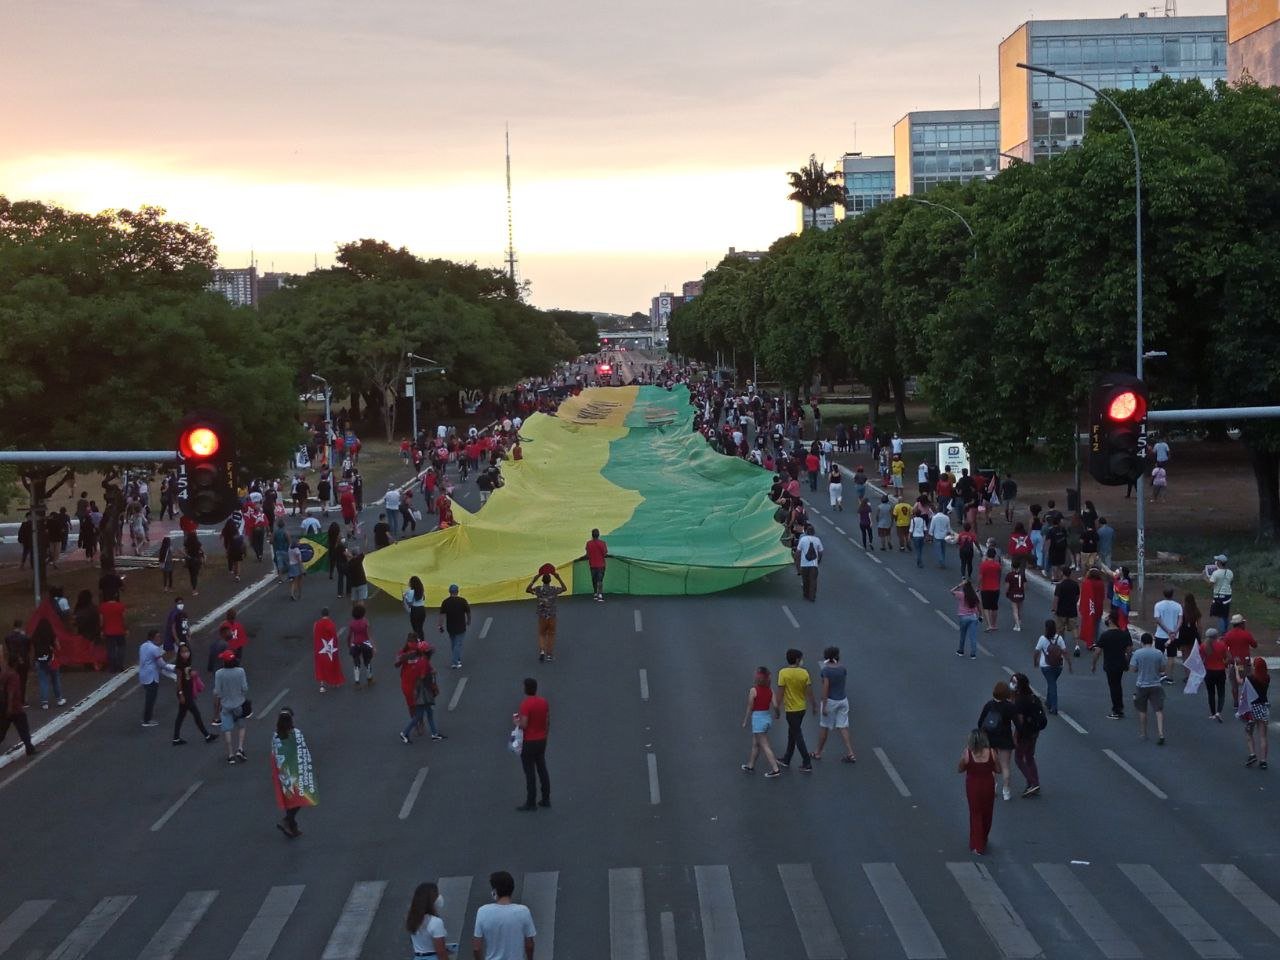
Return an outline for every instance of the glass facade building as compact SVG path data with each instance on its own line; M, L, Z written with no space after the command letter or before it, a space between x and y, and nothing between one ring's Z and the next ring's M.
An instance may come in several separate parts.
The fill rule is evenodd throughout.
M1143 89L1163 76L1212 82L1227 77L1226 24L1225 16L1200 16L1051 21L1027 21L1001 43L999 50L1000 78L1000 151L1028 162L1059 154L1081 142L1094 99L1092 92L1059 79L1018 69L1020 61L1065 73L1103 89Z
M894 198L894 156L877 156L865 157L860 155L848 154L841 158L846 198L845 217L856 217Z
M994 176L999 170L999 109L979 110L915 111L907 114L894 125L895 195L923 194L939 184L949 182L967 182L977 178Z

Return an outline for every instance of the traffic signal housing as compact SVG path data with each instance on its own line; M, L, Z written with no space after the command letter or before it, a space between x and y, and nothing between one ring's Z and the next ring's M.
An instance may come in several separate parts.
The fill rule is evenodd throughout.
M1090 443L1089 472L1098 483L1110 486L1129 485L1147 472L1147 418L1149 406L1149 395L1145 383L1137 377L1120 372L1103 375L1095 384L1090 397Z
M202 525L215 525L223 523L237 507L235 447L231 431L221 419L213 415L190 414L181 421L177 443L178 463L177 499L181 513Z

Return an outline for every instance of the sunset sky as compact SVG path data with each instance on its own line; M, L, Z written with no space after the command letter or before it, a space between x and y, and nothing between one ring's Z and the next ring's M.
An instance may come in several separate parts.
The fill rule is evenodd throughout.
M517 252L535 304L623 312L647 309L650 295L699 276L730 247L762 248L798 224L784 176L814 153L832 167L844 151L890 152L892 123L908 110L975 107L997 101L997 43L1027 18L1134 15L1142 8L1095 0L1025 4L920 0L903 4L861 4L823 0L659 0L586 3L581 0L307 0L54 0L1 2L0 193L91 210L152 204L213 230L224 266L245 266L253 249L261 269L302 270L331 262L335 244L360 237L378 237L422 254L500 264L506 243L503 125L511 124ZM1224 13L1222 0L1180 0L1182 15Z

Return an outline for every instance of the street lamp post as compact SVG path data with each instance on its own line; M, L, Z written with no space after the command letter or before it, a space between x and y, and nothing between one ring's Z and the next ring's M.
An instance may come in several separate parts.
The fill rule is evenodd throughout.
M428 366L423 367L411 366L409 375L406 379L406 394L411 401L412 421L412 431L413 443L417 443L418 432L416 386L416 378L418 374L433 372L445 373L447 369L428 358L409 352L405 356L411 360L417 360L425 362Z
M326 459L331 473L330 492L330 502L336 505L337 482L333 478L337 476L334 463L334 428L331 417L331 388L327 379L312 372L311 379L324 384L325 417L325 445L327 454Z
M1019 68L1074 84L1090 91L1110 106L1120 118L1129 136L1133 150L1135 166L1135 248L1136 270L1136 338L1135 367L1136 375L1140 380L1144 378L1143 274L1141 203L1141 173L1140 152L1135 133L1126 115L1112 98L1091 84L1048 68L1018 62ZM1136 528L1138 605L1141 610L1144 597L1145 577L1145 475L1140 475L1136 482ZM1146 449L1144 433L1140 455L1146 457Z
M975 260L977 256L976 243L976 234L972 227L963 215L953 208L944 204L908 195L904 197L907 201L941 209L948 212L957 218L964 226L976 244L972 252L972 256Z

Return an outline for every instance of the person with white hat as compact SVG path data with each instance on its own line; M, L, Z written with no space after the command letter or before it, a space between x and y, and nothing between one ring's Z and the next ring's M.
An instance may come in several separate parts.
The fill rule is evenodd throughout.
M1228 567L1228 557L1224 554L1219 554L1214 557L1214 565L1205 568L1205 579L1212 587L1211 605L1209 610L1210 616L1218 617L1223 633L1228 632L1230 619L1230 609L1233 587L1234 572Z

